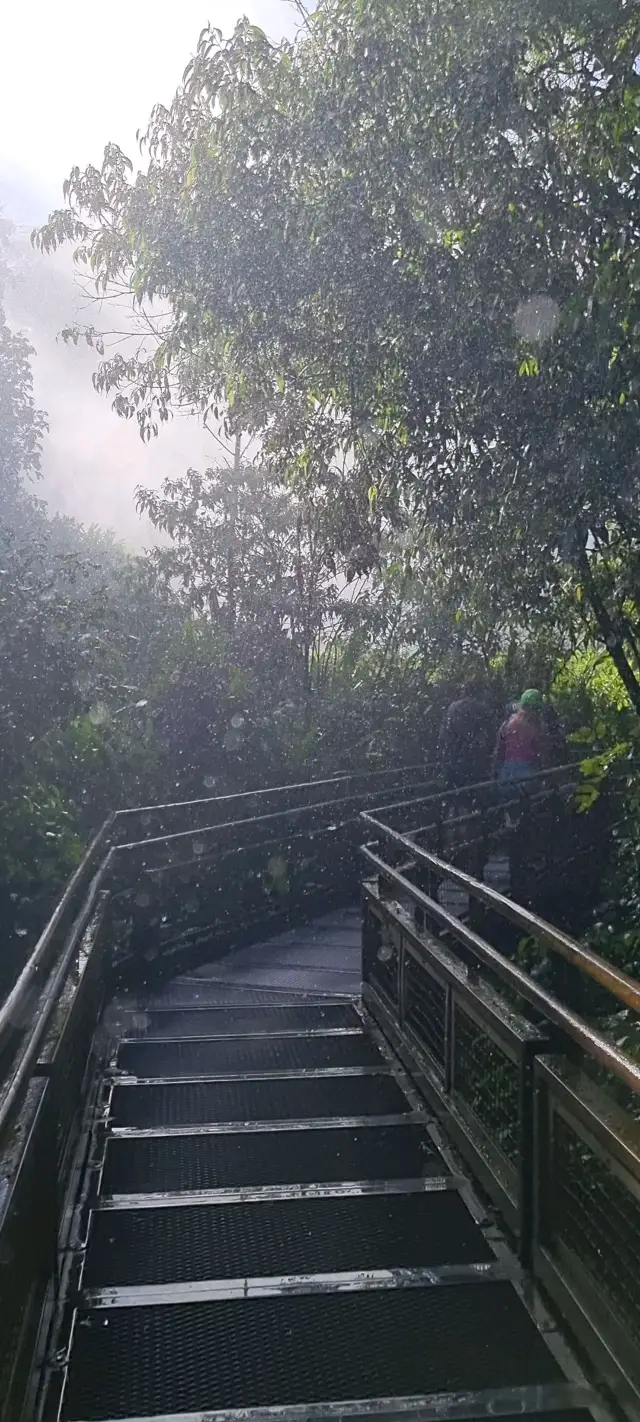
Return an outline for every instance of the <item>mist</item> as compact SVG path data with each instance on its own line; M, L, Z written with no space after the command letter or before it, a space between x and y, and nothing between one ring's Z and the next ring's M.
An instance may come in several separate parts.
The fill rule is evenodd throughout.
M68 248L46 258L31 247L29 228L16 227L9 248L9 278L4 297L9 325L26 334L35 352L32 362L35 403L47 412L50 427L42 448L42 479L37 489L52 511L72 516L87 525L95 523L110 528L133 550L155 543L157 537L148 519L137 514L134 496L137 485L156 488L168 477L175 477L191 465L201 468L216 461L216 444L196 415L181 412L146 445L140 438L137 424L125 422L112 411L110 399L95 392L91 379L99 357L85 345L64 344L59 331L77 320L102 326L113 320L113 311L93 312L75 276L72 256ZM133 325L133 309L119 305L117 323L127 329Z

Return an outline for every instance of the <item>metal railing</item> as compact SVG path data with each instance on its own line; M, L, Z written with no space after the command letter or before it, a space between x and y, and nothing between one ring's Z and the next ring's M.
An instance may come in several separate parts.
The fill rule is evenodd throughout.
M345 795L230 821L120 845L113 852L110 875L121 962L155 964L161 959L166 971L197 957L204 943L211 959L231 946L263 938L304 919L354 899L357 892L360 815L365 808L381 800L380 784ZM385 798L397 796L397 784L389 785ZM415 787L425 794L431 781Z
M640 1009L640 984L540 917L417 843L413 833L392 828L376 814L362 815L369 841L362 851L371 874L363 889L363 998L409 1068L457 1146L517 1239L521 1259L534 1273L623 1405L637 1415L640 1391L640 1064L621 1051L612 1039L533 978L519 964L438 901L446 882L452 882L491 914L491 922L511 925L634 1010Z
M452 1131L519 1236L521 1249L560 1294L556 1272L566 1284L572 1248L566 1210L539 1189L541 1151L559 1160L559 1120L567 1120L566 1081L559 1085L550 1054L573 1047L635 1093L639 1069L438 901L438 888L447 878L516 925L568 956L581 947L506 899L498 904L490 889L425 847L424 806L459 806L459 798L435 793L428 769L404 768L365 777L353 776L183 804L123 812L107 821L87 851L0 1012L0 1406L0 1419L14 1422L25 1393L35 1349L47 1339L43 1322L55 1307L69 1254L71 1181L87 1160L88 1142L79 1131L102 1045L95 1034L104 1001L120 983L176 973L189 963L206 960L248 937L266 938L293 920L308 918L356 894L362 825L385 846L385 857L369 846L367 860L379 879L367 888L363 951L365 991L402 1050L411 1049L433 1097L445 1104ZM636 1003L637 985L591 955L601 984ZM617 1178L638 1186L635 1147L617 1162ZM474 840L474 806L465 814L440 815L441 825L463 821L467 844ZM535 1092L540 1100L537 1137L533 1125ZM582 1119L578 1135L587 1142Z
M118 844L163 837L313 805L321 802L363 793L385 797L389 791L393 792L419 784L435 790L435 767L423 764L357 772L341 773L322 779L288 784L153 806L140 806L117 811L113 819L113 842Z
M486 862L502 858L508 879L508 890L517 901L536 907L555 918L563 913L568 871L573 885L572 911L593 901L607 868L607 835L618 821L622 788L611 774L591 811L583 811L580 793L583 783L579 761L540 771L521 787L513 789L508 797L493 779L446 792L417 793L384 805L384 822L391 828L410 835L412 841L481 879Z
M6 1053L0 1100L0 1416L10 1422L22 1416L33 1374L34 1356L46 1346L46 1321L52 1314L66 1257L69 1189L73 1162L80 1146L80 1129L92 1076L96 1026L104 1002L108 972L108 895L92 888L35 1000L30 1003L32 1019L27 1028L21 1018L15 1022L15 1049ZM22 992L12 996L22 1015L29 1001ZM43 957L30 975L35 982ZM4 1016L7 1030L13 1025Z
M429 789L428 771L403 768L366 776L348 776L201 802L160 807L156 823L165 833L152 839L145 808L110 816L93 840L0 1010L0 1419L11 1422L22 1416L36 1357L45 1360L49 1324L62 1294L61 1282L74 1257L69 1247L72 1187L86 1165L89 1142L79 1131L96 1074L97 1054L108 1045L96 1032L103 1006L124 975L178 971L174 954L181 949L215 955L237 939L246 917L267 936L287 916L299 888L298 913L327 902L327 887L352 896L357 892L356 860L361 808L395 796L410 784ZM284 848L299 859L298 880L278 896L264 891L269 860ZM185 908L185 871L190 882L203 886L197 933ZM306 893L313 854L325 862L321 894ZM133 930L144 927L144 954ZM341 862L349 852L350 873Z

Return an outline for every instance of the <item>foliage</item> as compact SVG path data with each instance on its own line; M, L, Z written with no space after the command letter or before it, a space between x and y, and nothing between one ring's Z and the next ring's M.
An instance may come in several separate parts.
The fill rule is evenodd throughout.
M217 621L232 633L256 628L267 642L289 640L292 651L300 657L308 685L313 661L320 655L326 639L348 619L349 603L339 597L337 559L327 540L321 500L299 497L260 467L221 468L208 468L203 475L192 469L183 477L165 482L162 491L138 490L138 507L147 513L155 527L170 536L171 544L154 549L149 562L165 585L176 590L188 612Z
M124 290L144 319L146 336L134 352L107 346L107 332L68 328L68 340L87 339L101 357L94 383L147 440L179 405L258 440L256 465L190 470L137 497L162 539L142 561L70 525L55 525L24 492L23 479L34 476L44 424L32 402L26 343L0 327L0 434L19 508L5 550L4 671L6 825L19 825L4 842L9 883L18 847L44 868L50 835L58 843L60 872L109 803L203 793L430 754L442 713L462 677L476 676L497 711L528 682L549 689L586 763L585 804L615 760L634 786L640 704L640 552L638 228L639 0L480 0L410 0L391 9L379 0L323 0L294 41L275 46L245 20L228 40L207 27L171 106L153 112L141 173L111 144L100 167L72 170L65 203L35 240L46 251L68 240L99 297ZM619 857L620 893L635 924L632 879L638 834L633 818ZM35 787L22 821L17 809L24 785Z
M42 439L47 427L45 415L35 407L30 359L33 352L24 336L11 330L7 324L1 300L5 250L8 236L6 225L0 222L0 495L5 520L19 518L19 506L24 502L23 481L37 479L40 474L40 456Z
M294 43L274 47L245 20L228 41L206 29L171 108L156 108L147 136L148 170L134 178L127 158L110 146L101 169L74 170L67 186L68 208L54 215L39 239L45 249L71 237L101 290L122 279L140 303L164 301L170 310L154 354L125 362L119 354L102 363L97 385L115 393L116 408L148 430L168 415L173 394L206 409L226 408L229 424L259 432L277 467L294 471L305 487L322 487L341 471L350 492L343 546L357 538L373 567L381 518L395 519L400 504L427 523L460 570L526 619L542 609L552 616L553 600L567 575L585 600L639 710L640 689L628 647L628 625L610 614L590 562L611 537L636 559L638 471L637 161L640 19L637 3L521 5L521 0L416 3L390 10L379 1L324 0Z

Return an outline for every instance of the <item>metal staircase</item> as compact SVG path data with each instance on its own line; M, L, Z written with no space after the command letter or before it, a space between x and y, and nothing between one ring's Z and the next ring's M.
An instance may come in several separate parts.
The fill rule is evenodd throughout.
M640 987L521 906L445 861L429 847L434 796L428 780L406 801L408 771L369 785L290 787L269 791L265 814L249 814L245 796L234 821L220 800L141 811L112 820L87 855L0 1016L0 1413L2 1422L281 1422L340 1417L447 1419L536 1416L557 1422L640 1416L640 1133L635 1117L640 1069L504 955L503 925L526 930L625 1002L640 1004ZM447 908L447 883L483 907L483 937L472 914ZM365 836L369 878L357 908L359 844ZM477 843L477 814L470 811L469 841Z
M577 1421L594 1398L553 1331L543 1330L525 1296L523 1273L455 1166L428 1110L384 1038L356 1000L317 998L315 986L322 972L334 983L336 946L345 964L360 933L356 914L321 919L312 935L292 934L214 965L215 977L192 976L120 1010L123 1036L107 1069L96 1108L95 1193L87 1202L88 1233L59 1414L65 1422L220 1414L293 1416L414 1412L436 1417L542 1412Z

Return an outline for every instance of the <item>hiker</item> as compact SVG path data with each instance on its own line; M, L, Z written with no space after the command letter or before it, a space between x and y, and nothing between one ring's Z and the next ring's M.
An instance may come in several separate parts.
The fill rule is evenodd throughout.
M447 789L455 789L488 779L490 773L491 745L495 730L493 713L484 701L476 684L468 682L461 687L458 698L452 702L445 714L439 736L437 757L439 773Z
M521 696L516 711L504 722L499 731L494 758L494 774L498 782L502 798L508 798L510 790L522 786L544 767L548 757L548 739L544 723L544 699L539 689L529 688Z

